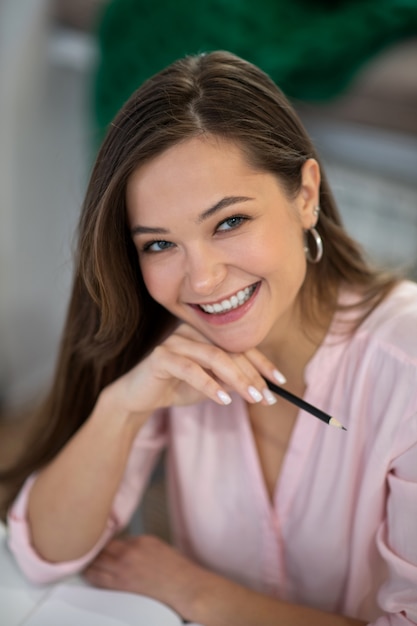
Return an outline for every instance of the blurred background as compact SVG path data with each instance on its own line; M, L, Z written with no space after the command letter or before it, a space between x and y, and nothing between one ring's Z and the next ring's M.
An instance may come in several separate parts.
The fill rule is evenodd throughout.
M0 0L0 401L5 415L18 413L42 392L52 372L68 299L72 268L71 254L75 228L94 153L108 122L130 92L146 77L184 53L216 47L227 48L263 66L292 99L322 156L346 225L375 261L391 266L404 266L409 276L417 279L417 2L360 1L346 2L247 2L237 0L195 3L180 1L168 5L130 0Z

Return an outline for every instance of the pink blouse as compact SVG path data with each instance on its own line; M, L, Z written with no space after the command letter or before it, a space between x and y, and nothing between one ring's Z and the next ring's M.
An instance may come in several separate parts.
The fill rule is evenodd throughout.
M254 589L293 602L362 619L375 626L400 626L417 623L417 285L406 280L370 315L350 340L336 332L346 314L338 314L326 338L306 369L306 400L336 417L348 430L343 432L300 410L271 503L267 493L245 405L237 394L230 405L223 408L209 401L194 406L175 408L154 414L136 439L104 533L99 543L84 558L54 565L41 560L32 547L25 512L32 476L24 485L9 514L9 545L26 576L35 583L49 582L81 570L117 530L125 526L135 510L161 448L167 447L166 473L174 541L190 557L220 573Z

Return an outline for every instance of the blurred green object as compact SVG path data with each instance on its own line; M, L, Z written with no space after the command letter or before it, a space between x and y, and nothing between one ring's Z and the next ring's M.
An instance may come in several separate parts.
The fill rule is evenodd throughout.
M361 66L381 50L398 40L417 35L417 0L256 0L154 0L111 0L102 14L97 34L101 60L96 75L94 101L96 122L102 135L115 114L131 94L143 81L175 60L187 54L223 49L228 50L256 64L268 73L289 97L307 101L327 101L343 91Z

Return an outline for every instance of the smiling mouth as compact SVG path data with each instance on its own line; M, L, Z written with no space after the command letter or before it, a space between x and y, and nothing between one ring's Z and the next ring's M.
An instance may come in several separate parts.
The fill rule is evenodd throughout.
M258 284L257 283L239 291L227 299L212 304L198 305L201 310L208 314L216 315L221 314L241 306L247 302L253 294Z

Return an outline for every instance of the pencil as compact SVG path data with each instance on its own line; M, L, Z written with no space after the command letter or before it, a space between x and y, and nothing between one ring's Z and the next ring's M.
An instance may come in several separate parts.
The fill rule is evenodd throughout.
M343 430L347 430L338 420L293 394L265 378L264 379L269 389L278 395L302 409L308 412L328 424Z

